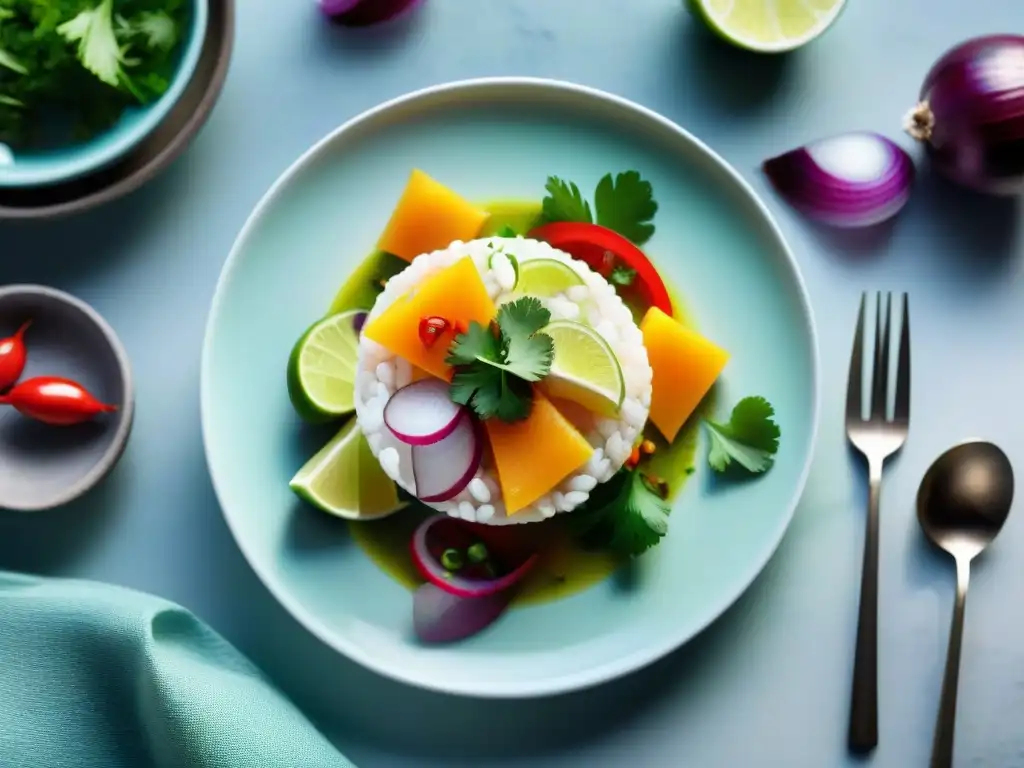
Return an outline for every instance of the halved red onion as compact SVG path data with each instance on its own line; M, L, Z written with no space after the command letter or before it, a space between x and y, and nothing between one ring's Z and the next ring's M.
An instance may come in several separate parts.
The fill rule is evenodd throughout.
M462 598L431 583L427 583L418 588L414 594L413 605L413 617L414 631L419 639L428 643L447 643L461 640L478 633L494 622L508 607L512 595L507 592L501 592L478 598Z
M944 175L962 185L988 194L1012 195L1024 192L1024 34L1000 34L971 39L952 48L933 65L922 85L918 104L908 115L906 130L913 137L926 143L929 158Z
M384 411L384 421L388 428L400 441L413 446L432 445L451 435L458 425L460 419L466 411L464 407L451 401L449 383L436 379L424 379L411 383L396 391L386 404Z
M387 21L411 10L423 0L319 0L320 7L333 21L348 26L366 26Z
M481 462L483 451L483 443L476 424L467 410L457 420L455 428L444 438L428 445L414 445L411 451L412 466L417 498L426 502L439 502L448 500L459 494L473 478Z
M869 132L853 132L821 140L764 161L763 169L772 184L786 201L809 218L838 227L864 227L880 223L894 216L908 201L915 174L914 163L905 151L885 137Z
M537 560L537 553L516 552L512 547L502 545L494 532L484 530L487 526L479 526L445 515L435 515L426 520L415 530L410 546L413 561L423 578L445 591L463 598L480 598L510 589L520 581L533 567ZM464 565L456 572L451 571L442 564L443 553L451 548L466 553L472 545L482 543L487 549L488 559L481 563L472 563L468 557L464 558Z

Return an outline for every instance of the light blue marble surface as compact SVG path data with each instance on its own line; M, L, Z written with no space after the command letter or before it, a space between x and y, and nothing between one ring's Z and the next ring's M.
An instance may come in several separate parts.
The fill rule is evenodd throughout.
M220 105L189 153L162 177L131 198L60 224L0 225L0 283L30 280L52 284L92 301L119 331L136 365L139 407L132 444L115 474L89 498L54 513L0 519L0 567L100 579L148 590L187 605L247 652L363 768L488 766L546 768L634 766L716 768L830 768L856 764L843 752L865 502L862 472L846 451L841 428L842 396L856 301L862 288L910 290L914 346L914 419L907 447L886 475L882 501L880 674L881 742L872 766L907 768L926 765L954 588L951 564L925 547L913 516L914 490L927 465L947 444L974 435L996 440L1024 472L1021 331L1024 326L1022 203L969 198L922 173L916 195L889 237L851 240L813 229L775 201L756 169L765 156L832 132L865 127L895 136L928 65L943 49L969 35L1024 29L1024 6L1017 0L882 0L851 2L834 30L789 58L752 57L705 39L675 0L553 0L429 0L421 14L385 29L346 33L323 24L310 3L241 0L236 59ZM340 122L386 98L426 85L473 76L516 74L565 78L626 96L677 120L733 163L767 198L800 260L819 322L825 392L818 454L803 503L779 552L745 597L705 634L671 657L632 677L589 692L534 702L487 703L442 698L379 679L323 648L274 603L239 555L216 506L202 454L198 413L199 355L207 308L220 267L247 214L275 177L304 149ZM1024 517L1019 509L976 572L968 607L958 738L958 765L979 768L1024 766Z

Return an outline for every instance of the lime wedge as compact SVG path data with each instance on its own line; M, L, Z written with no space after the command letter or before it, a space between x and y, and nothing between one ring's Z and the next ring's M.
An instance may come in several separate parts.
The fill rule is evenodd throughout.
M357 424L357 420L353 417L341 429L336 436L308 461L290 481L289 486L299 497L326 512L346 519L365 520L380 518L391 514L406 506L400 501L395 483L384 473Z
M289 358L287 377L289 396L294 408L303 419L316 423L326 422L352 412L354 408L354 387L359 338L355 323L363 313L359 311L348 311L322 319L309 328L296 343Z
M761 52L781 52L795 49L818 37L835 21L847 0L687 0L689 7L720 37L740 47Z
M540 298L551 297L563 292L572 287L584 284L583 280L572 268L560 261L553 259L535 259L519 263L519 274L515 289L516 294L534 296Z
M613 351L604 338L590 327L574 321L560 320L549 323L541 332L551 336L554 343L554 357L549 374L540 384L547 394L578 403L592 411L607 416L613 416L617 414L625 398L625 383L621 368Z

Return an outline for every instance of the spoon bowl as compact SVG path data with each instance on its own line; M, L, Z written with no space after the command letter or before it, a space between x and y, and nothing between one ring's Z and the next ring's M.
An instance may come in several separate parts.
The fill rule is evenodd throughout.
M970 564L999 534L1011 510L1014 488L1014 478L1011 464L1004 452L991 442L971 441L952 447L936 459L923 478L917 497L917 515L925 534L933 543L953 556L956 563L957 587L939 709L935 730L930 768L952 768L957 693L965 608L970 575Z
M917 497L917 516L926 536L936 545L957 559L972 560L992 542L1003 526L1010 511L1014 490L1014 479L1012 467L1006 454L991 442L971 441L950 448L933 463L922 480Z

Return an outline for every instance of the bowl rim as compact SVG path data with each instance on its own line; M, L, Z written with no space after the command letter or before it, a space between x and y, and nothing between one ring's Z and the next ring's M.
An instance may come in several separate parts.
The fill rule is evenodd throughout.
M0 302L15 296L31 296L42 297L66 304L76 309L99 330L113 353L117 362L118 373L124 387L124 400L119 409L120 422L108 448L91 469L79 480L43 503L12 505L0 500L0 510L19 512L38 512L57 508L77 499L95 487L117 464L124 452L133 426L135 406L135 391L134 378L129 357L125 348L111 325L88 303L62 290L38 284L11 284L0 287Z
M360 113L341 124L307 149L278 176L250 213L233 244L218 279L205 327L200 372L200 416L205 458L214 491L226 523L244 558L273 597L309 632L328 647L385 678L433 692L484 699L520 699L561 694L590 688L645 668L679 648L707 629L748 590L778 549L792 521L807 484L817 444L822 399L818 331L806 283L793 251L766 204L742 175L709 146L669 118L632 100L599 89L559 79L513 76L497 76L450 81L399 95ZM799 474L779 525L759 558L751 561L750 570L739 582L741 586L682 637L669 636L668 641L650 645L637 652L575 674L525 684L469 687L438 682L427 676L415 676L390 667L341 638L291 594L285 584L248 548L236 521L224 509L222 483L211 460L212 433L208 414L213 406L210 375L214 336L227 288L243 249L271 205L310 164L317 161L342 134L370 126L393 110L454 96L466 99L493 89L531 91L596 100L668 131L706 157L754 207L778 247L779 254L792 273L810 345L810 382L812 391L807 448Z
M40 163L37 167L19 171L16 152L13 170L0 168L0 188L11 189L51 185L74 180L108 166L127 154L152 133L170 112L181 97L196 71L208 32L210 0L189 0L192 12L188 40L168 88L157 100L148 106L132 128L123 132L98 149L89 149L92 140L80 145L82 155L70 161L57 159Z
M217 26L209 27L197 69L182 96L160 126L173 126L173 132L151 148L146 146L154 137L156 130L134 149L110 165L79 178L34 189L51 191L69 186L82 187L79 191L55 201L24 206L11 205L0 198L0 221L56 219L75 215L114 201L144 186L162 172L185 151L208 121L221 95L231 63L234 49L235 0L208 0L211 20ZM187 112L182 112L182 99L194 88L198 97ZM205 74L201 68L206 56L214 62ZM19 190L4 188L2 194L17 194Z

